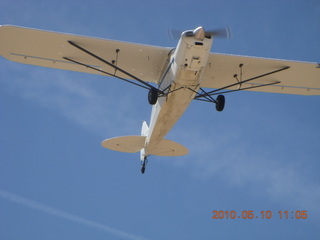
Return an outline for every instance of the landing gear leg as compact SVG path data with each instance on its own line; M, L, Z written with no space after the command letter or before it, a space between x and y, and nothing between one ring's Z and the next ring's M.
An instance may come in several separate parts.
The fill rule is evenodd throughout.
M144 174L146 166L148 161L146 157L145 157L143 161L142 162L141 173Z

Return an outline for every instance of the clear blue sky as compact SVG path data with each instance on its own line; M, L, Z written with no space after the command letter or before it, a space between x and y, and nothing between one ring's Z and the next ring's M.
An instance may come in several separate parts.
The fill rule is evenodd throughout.
M147 104L147 91L107 77L12 63L1 57L0 64L0 240L139 239L161 240L170 239L320 239L320 97L244 92L227 95L227 104L223 113L217 113L213 104L194 102L167 137L188 147L191 153L183 157L171 158L151 157L145 176L140 174L139 154L128 154L110 151L99 146L103 139L118 136L139 134L143 119L149 121L151 107ZM166 33L168 28L187 30L201 25L207 28L230 26L234 37L230 40L215 40L213 52L306 61L320 62L320 2L316 0L226 1L181 0L143 1L120 0L116 1L29 1L1 0L0 5L0 24L8 24L146 44L174 47L177 42L168 39ZM213 210L235 210L239 214L242 210L273 211L273 219L211 220ZM279 219L279 210L308 210L308 220Z

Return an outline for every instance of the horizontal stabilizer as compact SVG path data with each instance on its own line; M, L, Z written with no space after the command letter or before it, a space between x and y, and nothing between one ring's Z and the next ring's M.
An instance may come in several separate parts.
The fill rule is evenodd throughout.
M146 136L125 136L121 137L117 137L104 140L101 144L102 146L111 150L130 153L134 153L138 152L145 147L145 142ZM176 142L167 139L163 139L160 143L156 145L156 147L147 150L147 155L166 156L182 156L188 154L188 149Z
M101 144L103 147L116 151L131 153L139 152L142 148L144 148L146 136L124 136L122 137L117 137L104 140Z
M189 150L182 145L176 142L170 140L164 139L158 144L157 144L155 148L149 149L147 150L148 155L167 156L182 156L188 154Z

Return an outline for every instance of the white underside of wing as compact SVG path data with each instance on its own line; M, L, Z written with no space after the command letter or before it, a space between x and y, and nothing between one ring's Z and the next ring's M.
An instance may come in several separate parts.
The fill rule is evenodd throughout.
M146 45L129 43L89 37L32 29L13 26L0 26L0 54L4 57L10 60L22 63L54 68L91 73L102 74L94 70L68 61L62 57L66 57L100 69L109 73L125 78L130 78L124 74L117 72L111 67L107 65L69 44L68 41L72 41L102 58L110 62L114 62L119 67L146 82L158 82L162 74L164 65L166 64L167 56L170 49L162 47L158 47Z
M289 67L287 70L281 71L246 83L241 86L242 88L264 84L274 83L279 81L281 83L274 85L251 89L253 91L290 94L309 95L320 95L320 71L319 64L302 62L251 57L231 55L211 53L205 70L201 84L201 87L206 88L213 88L217 89L238 82L234 77L236 73L239 80L241 74L239 65L243 63L242 72L242 81L251 78L287 67ZM237 85L230 89L238 89Z

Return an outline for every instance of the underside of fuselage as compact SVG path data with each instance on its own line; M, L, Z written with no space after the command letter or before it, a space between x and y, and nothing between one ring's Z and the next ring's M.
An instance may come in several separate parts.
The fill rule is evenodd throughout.
M212 38L210 37L198 39L194 36L188 36L185 31L182 35L177 47L171 56L170 63L167 68L164 75L161 80L158 88L166 94L159 98L155 105L153 106L148 134L147 135L145 145L142 156L144 158L152 154L155 150L157 146L172 128L188 107L189 105L196 95L200 87L201 77L207 62L212 44Z

